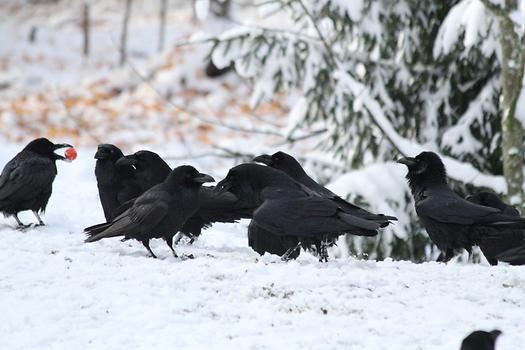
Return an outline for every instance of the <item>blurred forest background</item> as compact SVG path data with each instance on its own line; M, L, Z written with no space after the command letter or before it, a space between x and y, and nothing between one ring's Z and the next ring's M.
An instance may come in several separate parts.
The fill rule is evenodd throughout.
M371 252L370 258L426 260L437 254L415 218L412 200L404 179L405 169L392 161L401 155L413 156L425 149L443 154L453 186L464 195L485 188L505 195L514 206L523 207L523 126L525 101L522 97L525 17L523 2L510 0L398 0L107 0L3 0L0 5L0 135L9 142L24 142L34 137L69 138L78 145L92 147L101 142L111 142L130 150L144 148L163 149L166 156L178 159L232 159L236 162L245 161L257 154L283 150L297 156L312 175L340 195L379 212L396 215L400 220L374 239L349 238L340 254Z

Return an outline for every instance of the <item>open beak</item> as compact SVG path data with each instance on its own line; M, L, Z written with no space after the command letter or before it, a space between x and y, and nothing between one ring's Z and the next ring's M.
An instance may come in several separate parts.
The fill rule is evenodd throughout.
M397 160L397 163L405 164L406 166L411 167L418 165L415 159L415 158L408 157L404 157L402 158Z
M133 166L137 164L138 162L138 161L134 155L128 155L120 158L119 158L115 164L115 166L119 167L122 166Z
M215 182L215 179L211 176L206 174L200 173L197 176L193 177L192 181L196 183L200 183L201 184L209 182Z
M214 193L218 195L222 194L228 191L232 186L230 182L229 182L227 178L226 178L221 181L215 186Z
M59 149L66 148L72 148L73 146L69 144L64 143L62 144L56 144L53 146L53 150L55 151ZM61 160L65 160L67 159L63 156L56 153L54 153L56 159Z
M272 156L271 155L263 154L264 155L260 155L254 158L253 161L256 162L264 164L268 166L272 166L273 164Z

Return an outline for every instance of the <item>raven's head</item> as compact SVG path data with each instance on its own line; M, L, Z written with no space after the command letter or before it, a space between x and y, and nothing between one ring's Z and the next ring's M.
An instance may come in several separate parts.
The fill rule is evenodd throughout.
M172 170L168 164L157 154L153 152L145 150L141 150L133 154L122 157L115 163L118 168L133 167L135 168L135 174L146 190L153 186L164 181Z
M270 167L252 163L244 163L231 168L225 178L217 184L215 191L221 193L228 191L232 192L237 198L248 199L260 198L263 191L268 188L281 189L298 188L299 185L290 177L282 171Z
M296 178L306 173L300 164L295 158L288 154L282 151L278 151L272 155L263 154L254 158L253 161L258 162L282 171L294 178Z
M200 187L204 183L211 182L215 182L214 178L209 175L198 172L194 167L188 165L184 165L176 168L170 173L165 182L181 185L188 187Z
M69 148L73 147L69 144L64 143L62 144L55 144L46 138L37 138L29 143L24 149L25 150L31 151L40 155L48 158L54 160L65 160L67 159L63 156L55 153L56 150L63 148Z
M401 158L397 161L398 163L405 164L408 168L407 178L411 187L428 186L434 184L442 184L447 183L446 170L441 158L435 152L423 152L414 158L410 157Z
M162 172L166 174L166 176L171 172L171 168L169 166L159 155L154 152L149 151L145 150L142 150L126 156L119 159L116 164L117 166L124 165L130 165L134 166L138 171L147 170L145 169L157 172Z
M461 350L482 350L480 349L495 350L495 343L497 339L502 333L502 332L498 330L494 330L490 332L480 331L474 331L462 341Z
M122 152L119 148L114 145L110 144L99 144L98 147L94 157L95 159L103 161L104 160L108 160L114 163L120 158L124 155L123 154Z

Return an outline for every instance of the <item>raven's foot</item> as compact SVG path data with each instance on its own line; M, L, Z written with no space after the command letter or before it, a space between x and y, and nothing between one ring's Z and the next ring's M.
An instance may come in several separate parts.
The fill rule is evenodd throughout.
M147 249L151 256L151 257L156 259L157 257L152 251L149 245L149 240L146 240L142 241L142 243L146 249Z
M37 211L33 210L33 214L34 214L38 221L38 224L34 226L45 226L45 224L42 220L40 216Z
M18 225L16 229L22 231L23 231L31 227L33 225L31 224L27 224L27 225L22 223L18 217L18 215L16 214L14 214L14 217Z
M20 231L24 231L32 227L34 225L32 224L25 224L19 223L17 227L16 226L16 230Z
M196 257L192 254L184 254L180 256L181 260L184 260L193 259Z

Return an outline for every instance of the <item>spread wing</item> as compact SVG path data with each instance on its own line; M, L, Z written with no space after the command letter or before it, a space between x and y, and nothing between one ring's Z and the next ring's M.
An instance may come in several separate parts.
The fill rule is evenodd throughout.
M202 187L199 192L199 208L185 223L181 230L184 233L190 233L196 236L200 235L201 231L209 227L215 222L232 223L243 218L251 218L254 208L254 206L239 200L236 196L229 192L226 192L218 195L214 192L212 187Z

